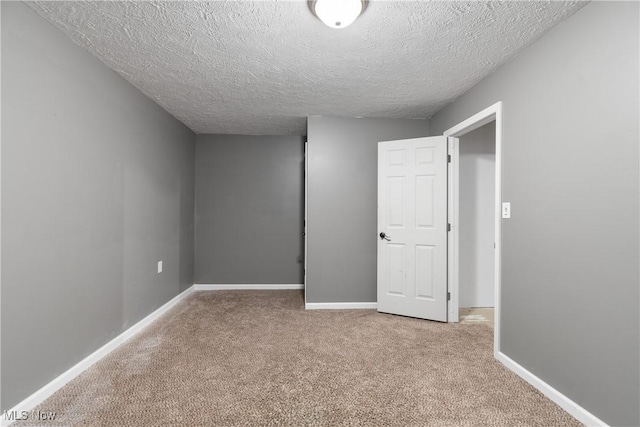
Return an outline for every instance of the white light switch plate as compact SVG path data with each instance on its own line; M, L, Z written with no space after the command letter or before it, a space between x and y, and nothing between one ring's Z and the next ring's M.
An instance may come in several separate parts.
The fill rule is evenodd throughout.
M163 261L159 261L158 263L157 270L158 273L162 273L163 269Z
M511 217L511 213L510 202L505 202L503 203L502 204L502 218L509 218Z

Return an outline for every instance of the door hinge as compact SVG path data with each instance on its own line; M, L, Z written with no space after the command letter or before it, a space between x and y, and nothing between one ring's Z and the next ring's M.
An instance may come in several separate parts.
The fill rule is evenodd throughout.
M451 156L449 153L447 156L447 162L450 163L451 163L452 159L451 161Z
M450 232L451 230L451 225L449 222L447 225L447 232Z
M451 297L451 293L449 292L447 292L447 301L450 301Z

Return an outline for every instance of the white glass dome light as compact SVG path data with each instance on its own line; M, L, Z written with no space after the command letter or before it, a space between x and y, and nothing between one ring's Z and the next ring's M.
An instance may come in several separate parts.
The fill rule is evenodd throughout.
M367 4L367 0L309 0L309 6L314 14L324 23L329 27L339 29L347 27L355 21L364 10Z

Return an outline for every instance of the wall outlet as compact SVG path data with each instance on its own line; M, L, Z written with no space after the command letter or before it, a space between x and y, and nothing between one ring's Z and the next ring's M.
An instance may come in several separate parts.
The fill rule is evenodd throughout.
M510 218L511 216L510 202L506 202L502 203L502 218Z
M162 273L163 269L163 261L158 261L157 267L157 271L158 273Z

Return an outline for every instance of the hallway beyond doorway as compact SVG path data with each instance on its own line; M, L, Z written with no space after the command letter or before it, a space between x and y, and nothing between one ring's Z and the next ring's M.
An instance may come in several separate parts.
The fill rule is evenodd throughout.
M459 308L459 315L460 323L483 323L487 324L493 328L494 326L494 308L490 307L485 308L483 307L474 307L470 308Z

